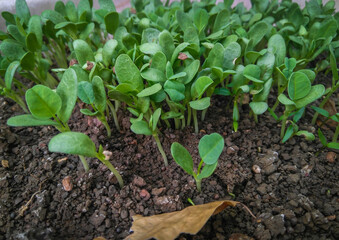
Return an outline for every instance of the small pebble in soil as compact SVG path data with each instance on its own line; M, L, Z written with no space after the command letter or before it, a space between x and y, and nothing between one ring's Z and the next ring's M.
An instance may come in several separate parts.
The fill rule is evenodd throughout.
M327 161L330 163L335 163L335 161L337 158L337 154L334 152L328 152L326 156Z
M149 200L150 196L150 194L146 189L142 189L140 192L140 197L144 199L145 201Z
M261 171L261 168L257 165L253 165L252 168L253 172L257 173L258 175Z
M73 187L71 180L71 176L67 176L62 180L62 184L65 191L71 191Z

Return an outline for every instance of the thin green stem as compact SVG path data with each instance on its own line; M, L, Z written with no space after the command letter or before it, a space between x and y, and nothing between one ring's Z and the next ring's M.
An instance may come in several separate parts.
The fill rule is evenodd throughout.
M203 110L201 114L201 121L204 121L207 111L208 108L207 108Z
M201 191L201 179L195 178L197 189L200 193Z
M160 153L161 153L162 156L166 167L167 165L168 167L168 162L167 157L163 149L162 145L160 141L157 133L155 132L154 131L153 136L155 140Z
M104 115L103 117L102 117L99 119L103 124L105 127L106 128L108 137L111 137L111 129Z
M124 184L122 177L120 174L108 160L101 159L99 158L100 161L104 163L113 174L114 174L118 181L121 188L123 188Z
M327 102L333 93L338 89L339 85L338 83L335 87L330 90L330 91L323 100L319 106L319 108L323 108L324 106ZM312 121L312 125L314 125L316 122L317 118L319 114L317 111L313 117Z
M283 138L285 133L286 123L288 117L288 113L286 112L285 112L282 118L282 122L281 131L280 135L281 139Z
M89 166L87 161L86 160L84 156L80 155L79 156L79 157L84 167L86 173L87 172L89 171Z
M198 166L197 175L201 174L200 173L203 162L203 160L201 160Z
M118 131L120 131L120 127L117 115L116 110L110 101L108 99L107 104L109 107L109 108L111 111L115 125Z
M192 113L191 108L188 103L187 108L187 126L190 126L191 122L191 116L192 114L191 111Z
M199 130L197 116L197 112L194 108L192 111L194 124L195 132L197 135L199 132Z
M253 118L254 116L255 123L258 123L258 118L257 114L253 113Z

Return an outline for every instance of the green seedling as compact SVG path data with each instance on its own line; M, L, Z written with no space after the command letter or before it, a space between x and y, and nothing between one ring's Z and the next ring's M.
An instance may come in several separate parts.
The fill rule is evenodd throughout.
M325 117L326 118L321 124L319 129L321 132L320 128L330 119L337 123L336 129L332 138L332 142L328 144L335 146L338 139L339 133L339 113L333 114L335 115L330 116L329 112L324 109L318 107L312 106L313 109L319 114ZM323 136L321 141L323 144L324 145L328 146L327 142ZM320 133L319 136L324 134ZM324 144L325 143L327 144Z
M70 131L69 127L67 123L73 111L77 98L77 78L74 70L68 68L63 75L62 79L55 91L43 85L37 85L27 91L25 96L28 107L31 114L21 115L9 118L7 122L9 126L19 127L26 126L40 126L49 125L54 126L61 132Z
M119 173L110 162L108 154L105 155L101 144L97 152L96 147L92 140L86 135L82 133L76 132L64 132L66 133L61 133L53 137L50 141L48 145L49 151L54 152L58 152L62 153L78 155L79 156L86 171L86 173L89 169L88 163L85 159L85 157L97 158L98 159L107 166L108 169L114 174L118 181L121 188L124 186L123 179Z
M216 168L218 164L218 159L224 147L224 140L222 136L216 133L212 133L214 134L206 135L200 139L198 148L201 159L196 172L194 171L193 166L193 161L191 156L187 149L180 144L175 141L171 146L171 153L175 161L185 172L194 177L198 191L201 192L201 183L202 179L207 178L212 175Z

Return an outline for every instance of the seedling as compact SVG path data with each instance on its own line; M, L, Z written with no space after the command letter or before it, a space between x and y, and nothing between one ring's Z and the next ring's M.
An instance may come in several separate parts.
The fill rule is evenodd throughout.
M220 134L214 133L213 134L207 135L201 138L198 148L201 159L196 172L194 171L193 166L193 161L191 156L187 149L180 144L175 141L171 146L171 153L175 161L185 172L194 177L198 191L201 192L201 183L202 179L207 178L212 175L216 168L218 164L218 159L224 147L224 139Z
M86 171L86 173L89 169L88 164L84 157L90 157L99 159L103 163L107 166L110 171L115 175L118 181L121 189L124 185L121 175L119 173L109 161L109 156L105 156L101 144L97 152L95 145L91 139L86 135L82 133L76 132L64 132L66 133L61 133L53 137L49 143L48 147L50 152L58 152L62 153L78 155L79 156Z

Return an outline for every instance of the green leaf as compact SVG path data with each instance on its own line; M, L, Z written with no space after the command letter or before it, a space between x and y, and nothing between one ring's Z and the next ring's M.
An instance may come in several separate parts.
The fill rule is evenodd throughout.
M78 13L74 3L72 1L68 1L66 4L66 12L67 18L71 21L75 23L78 22Z
M114 34L117 29L119 25L119 15L118 13L114 11L115 12L111 12L106 15L105 15L104 19L106 27L107 32L111 34Z
M80 0L77 7L78 9L78 14L80 17L80 21L85 21L90 22L91 20L92 11L91 10L91 5L93 4L92 0Z
M104 64L108 67L108 66L112 64L112 60L114 52L118 44L117 40L113 39L111 39L107 41L103 47L102 54Z
M282 143L285 143L288 139L292 137L294 131L293 129L293 125L289 125L289 127L288 127L284 136L282 140Z
M207 97L194 101L189 102L190 107L196 110L202 110L207 109L210 105L210 97Z
M192 85L191 90L191 95L193 99L199 99L207 89L213 82L213 80L209 77L205 76L201 76L203 77L199 77Z
M13 61L15 62L11 62L11 64L7 67L5 75L5 84L7 89L11 89L12 87L12 83L14 75L17 70L17 69L20 65L20 62L18 61Z
M146 88L139 93L138 92L137 97L145 97L150 96L158 92L162 89L162 87L160 83L157 83L153 85L147 88Z
M289 99L283 94L280 94L278 97L278 99L282 104L287 105L294 105L295 107L295 103Z
M271 49L273 53L275 56L275 60L276 66L279 66L283 64L286 56L286 44L284 38L279 34L275 34L271 36L268 42L268 49Z
M199 8L194 12L194 23L200 33L201 32L204 30L208 23L209 16L208 12L205 9Z
M332 73L333 78L336 82L339 78L337 66L336 58L333 51L333 48L330 44L329 48L330 52L330 64L332 72Z
M224 56L224 47L220 43L216 43L210 52L202 67L204 68L221 67L222 67Z
M184 50L184 49L190 45L189 43L185 42L184 42L180 44L175 48L171 58L171 64L173 65L176 60L177 60L178 54Z
M292 74L288 83L288 94L291 100L295 100L294 101L302 98L308 95L311 89L311 83L307 76L304 73L300 72L296 72Z
M145 43L141 45L140 46L140 51L145 54L153 55L162 50L162 49L159 44L153 43Z
M168 111L170 112L167 112L163 114L162 113L161 119L166 120L164 119L179 118L183 115L181 113L172 111Z
M141 44L148 43L158 43L158 39L160 32L158 29L152 28L145 28L147 29L143 30L142 35Z
M253 42L253 46L256 46L262 39L266 34L268 32L269 28L266 22L262 21L261 21L259 22L258 22L249 29L248 33L249 39L251 39Z
M183 32L189 27L190 27L194 24L193 23L191 19L186 13L181 10L177 10L179 11L176 11L176 18L180 27Z
M224 140L222 136L217 133L213 133L209 135L206 135L203 137L201 139L198 146L200 156L204 163L209 165L214 164L217 162L220 155L221 154L224 147Z
M29 20L31 16L30 11L27 4L25 0L16 0L15 5L16 10L16 14L19 18L23 19L26 24L28 24Z
M193 169L193 161L191 156L187 149L180 144L176 142L173 142L171 146L171 153L175 161L184 171L190 175L192 175L194 174Z
M260 83L264 83L262 82L264 81L260 80L261 70L259 66L253 64L249 64L244 68L243 75L248 79L254 82Z
M152 60L151 67L158 70L162 72L165 72L166 70L166 66L167 60L165 54L162 52L158 52L153 56Z
M266 102L252 102L249 104L254 114L259 115L265 113L268 108L268 106Z
M28 24L28 32L30 33L34 33L38 42L38 49L41 49L43 44L42 40L43 36L41 24L41 17L36 15L35 15L31 17Z
M110 11L116 11L116 10L113 0L99 0L100 9L104 9Z
M25 39L24 35L21 34L18 29L17 26L13 25L9 25L7 28L8 33L16 40L21 43L25 44Z
M20 60L26 52L24 50L22 45L18 43L13 41L5 40L0 45L0 51L1 51L3 56L5 56L11 61Z
M257 66L259 66L261 70L261 73L263 81L266 81L272 77L273 69L275 65L275 57L272 53L268 52L267 53L260 57L259 58L257 62Z
M91 83L86 81L83 81L78 83L78 96L80 99L82 101L87 104L93 104L95 100L95 98L92 84Z
M288 78L289 80L290 75L292 74L294 69L296 66L296 59L294 58L285 58L284 65L285 63L285 69L283 69L283 73L287 80Z
M55 116L55 115L60 109L62 104L61 99L58 94L47 87L42 85L37 85L26 91L26 101L29 109L32 114L35 118L44 119L48 119Z
M163 30L159 35L159 44L163 52L166 56L167 60L170 61L175 48L173 38L171 34L166 30Z
M84 108L86 109L79 109L81 110L79 111L85 115L89 116L93 116L93 117L98 115L100 113L98 111L92 112L91 110Z
M222 68L225 70L234 69L236 59L241 56L241 46L236 42L232 42L226 47L224 52L223 55L223 61Z
M198 60L194 60L194 61L184 68L183 71L184 72L186 73L186 76L180 78L177 80L186 85L187 84L191 82L198 71L200 66L200 61Z
M186 72L180 72L176 74L171 76L170 78L169 76L169 80L173 80L184 77L187 75Z
M95 60L93 52L90 46L84 40L78 39L73 42L73 45L75 53L75 54L80 65L81 66L83 66L87 61L91 61L94 62Z
M80 155L88 157L96 157L97 155L95 144L93 142L88 136L82 133L78 132L65 132L57 135L53 137L50 141L48 145L48 148L50 152L57 152L69 154Z
M95 76L92 80L93 91L95 99L94 102L94 104L98 111L102 113L106 110L106 94L104 85L103 81L99 76Z
M51 10L46 10L44 11L43 11L41 15L42 17L47 19L54 23L55 25L57 24L65 21L65 18L59 13L55 11Z
M313 141L315 138L314 134L311 133L307 131L299 131L295 134L298 136L304 136L306 140L311 141Z
M26 115L20 115L12 117L7 120L7 125L15 127L19 127L36 126L44 126L49 125L56 126L60 125L58 123L52 120L48 119L38 119L33 116L34 115L28 114L24 114Z
M336 35L338 27L337 22L333 17L329 17L322 22L315 22L311 27L309 31L309 36L310 38L315 40L320 39L326 39L330 37L334 37Z
M327 142L326 138L322 132L320 128L318 128L318 134L320 141L321 142L323 146L327 146Z
M139 70L127 54L120 54L116 61L115 68L115 69L119 84L120 83L127 83L129 84L139 91L140 91L144 88L144 84L140 74Z
M68 121L73 111L77 98L77 77L75 71L70 68L65 71L59 84L56 90L56 93L60 96L62 103L61 107L58 113L58 116L61 121L65 123Z
M150 102L150 98L148 97L141 97L143 98L138 98L137 101L136 106L137 110L141 113L145 113L149 110Z
M327 147L330 148L339 150L339 143L337 142L331 142L327 144Z
M309 69L301 69L297 71L300 72L301 72L305 74L312 83L315 79L316 77L316 76L315 72Z
M311 108L313 109L320 114L326 117L326 118L330 117L330 116L329 112L324 109L318 107L312 106Z
M32 70L34 70L35 64L35 58L33 53L31 52L27 52L20 60L20 64L23 69L31 71Z
M131 130L136 134L151 135L152 135L152 132L148 125L148 123L143 120L139 121L134 122L131 126Z
M40 47L36 36L35 33L29 33L28 35L27 33L26 40L26 45L28 50L32 52L36 52L36 51L40 50Z
M152 130L155 131L157 127L158 122L161 115L162 110L160 109L162 108L159 108L155 110L152 116Z
M303 107L313 102L319 98L322 97L325 91L325 87L323 85L319 84L319 85L312 86L310 91L308 95L303 98L299 99L294 101L296 106L298 109Z
M146 79L147 80L153 82L162 82L166 81L166 77L165 74L157 69L152 68L148 68L148 69L142 72L141 73L142 78Z
M185 97L185 85L181 83L174 81L167 80L164 85L164 89L165 91L169 96L172 101L177 102L178 102L184 99Z
M216 19L214 23L213 29L213 33L214 33L220 30L224 30L225 28L228 24L229 23L230 13L228 9L224 9L218 13L216 17Z
M206 164L202 169L201 173L197 176L197 179L202 180L200 179L207 178L212 175L216 168L218 164L218 162L214 162L216 163L210 165Z

